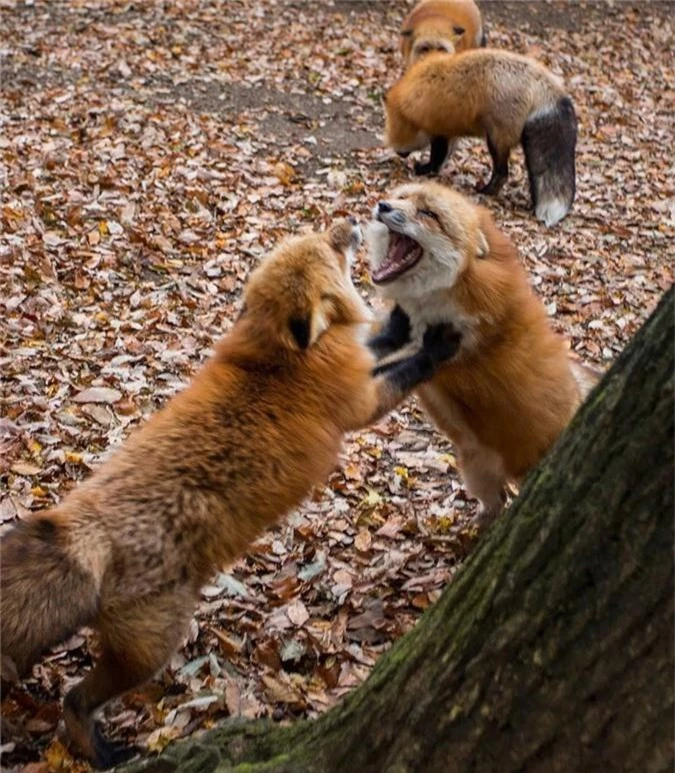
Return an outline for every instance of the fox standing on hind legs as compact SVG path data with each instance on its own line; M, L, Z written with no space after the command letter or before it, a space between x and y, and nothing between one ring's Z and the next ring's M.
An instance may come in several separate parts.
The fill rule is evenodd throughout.
M469 493L481 500L481 523L489 522L502 510L505 487L508 481L520 482L551 447L601 374L570 360L564 340L552 330L543 302L534 294L512 243L495 225L489 212L448 187L429 182L402 186L378 204L367 233L373 280L383 296L396 302L388 323L371 344L382 357L418 338L429 324L448 323L461 332L462 340L456 356L442 365L435 376L416 390L422 404L456 448L460 467Z
M135 433L115 455L53 510L37 513L14 528L0 542L1 639L3 660L10 658L20 675L27 672L46 648L61 641L84 624L97 628L103 650L92 671L64 697L64 718L69 735L77 749L100 767L110 767L128 755L109 746L93 722L92 713L112 698L146 681L165 663L181 641L202 586L217 569L232 561L266 528L299 503L335 467L344 432L365 426L388 411L457 349L459 337L442 327L429 329L423 347L399 363L377 369L375 356L363 342L369 331L369 311L352 285L348 257L361 240L359 230L347 220L336 223L327 234L300 237L283 242L253 274L246 288L244 312L193 381Z

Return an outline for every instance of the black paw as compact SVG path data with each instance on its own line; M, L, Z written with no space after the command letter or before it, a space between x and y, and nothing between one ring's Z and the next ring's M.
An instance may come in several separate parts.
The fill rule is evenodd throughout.
M391 312L387 326L393 340L399 348L410 340L410 319L406 312L397 304Z
M374 337L369 340L368 344L370 348L376 355L378 359L391 353L399 349L410 341L410 319L404 310L397 304L391 312L389 318L381 331Z
M444 323L429 326L424 333L423 342L423 350L431 359L432 363L436 366L446 361L454 356L459 348L461 340L461 335L451 323Z
M502 179L497 179L491 178L486 184L482 185L480 184L476 185L476 192L486 195L496 195L500 190L503 186L505 181Z
M415 162L413 169L415 175L422 176L429 176L437 174L439 170L435 165L430 162L423 163L421 162Z
M94 766L101 770L108 770L129 761L134 757L140 754L141 749L135 746L122 744L113 744L107 741L97 726L95 726L93 736L93 743L95 755L93 762Z

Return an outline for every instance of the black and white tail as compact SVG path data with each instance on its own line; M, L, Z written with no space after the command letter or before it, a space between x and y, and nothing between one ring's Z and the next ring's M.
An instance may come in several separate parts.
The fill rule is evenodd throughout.
M530 117L524 127L521 140L526 160L531 195L536 217L548 226L553 226L567 215L573 203L575 194L575 152L577 133L577 120L571 99L566 96L559 99L556 105L545 111L537 110Z

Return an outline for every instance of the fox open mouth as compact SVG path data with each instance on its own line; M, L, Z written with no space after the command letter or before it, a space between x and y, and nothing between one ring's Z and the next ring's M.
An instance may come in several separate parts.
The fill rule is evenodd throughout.
M423 249L421 245L409 236L394 232L390 232L389 247L385 258L378 268L371 272L372 281L376 284L383 284L394 280L417 264L423 255Z

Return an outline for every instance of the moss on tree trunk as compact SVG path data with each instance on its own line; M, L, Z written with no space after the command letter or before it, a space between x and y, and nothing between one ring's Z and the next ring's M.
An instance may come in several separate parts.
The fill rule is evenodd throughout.
M161 756L129 766L128 771L239 771L380 773L471 771L570 773L574 771L669 771L673 769L674 654L673 649L673 288L588 401L550 454L528 480L518 500L484 538L439 602L380 660L369 679L344 702L319 719L285 728L267 722L230 721L194 740L173 744Z

